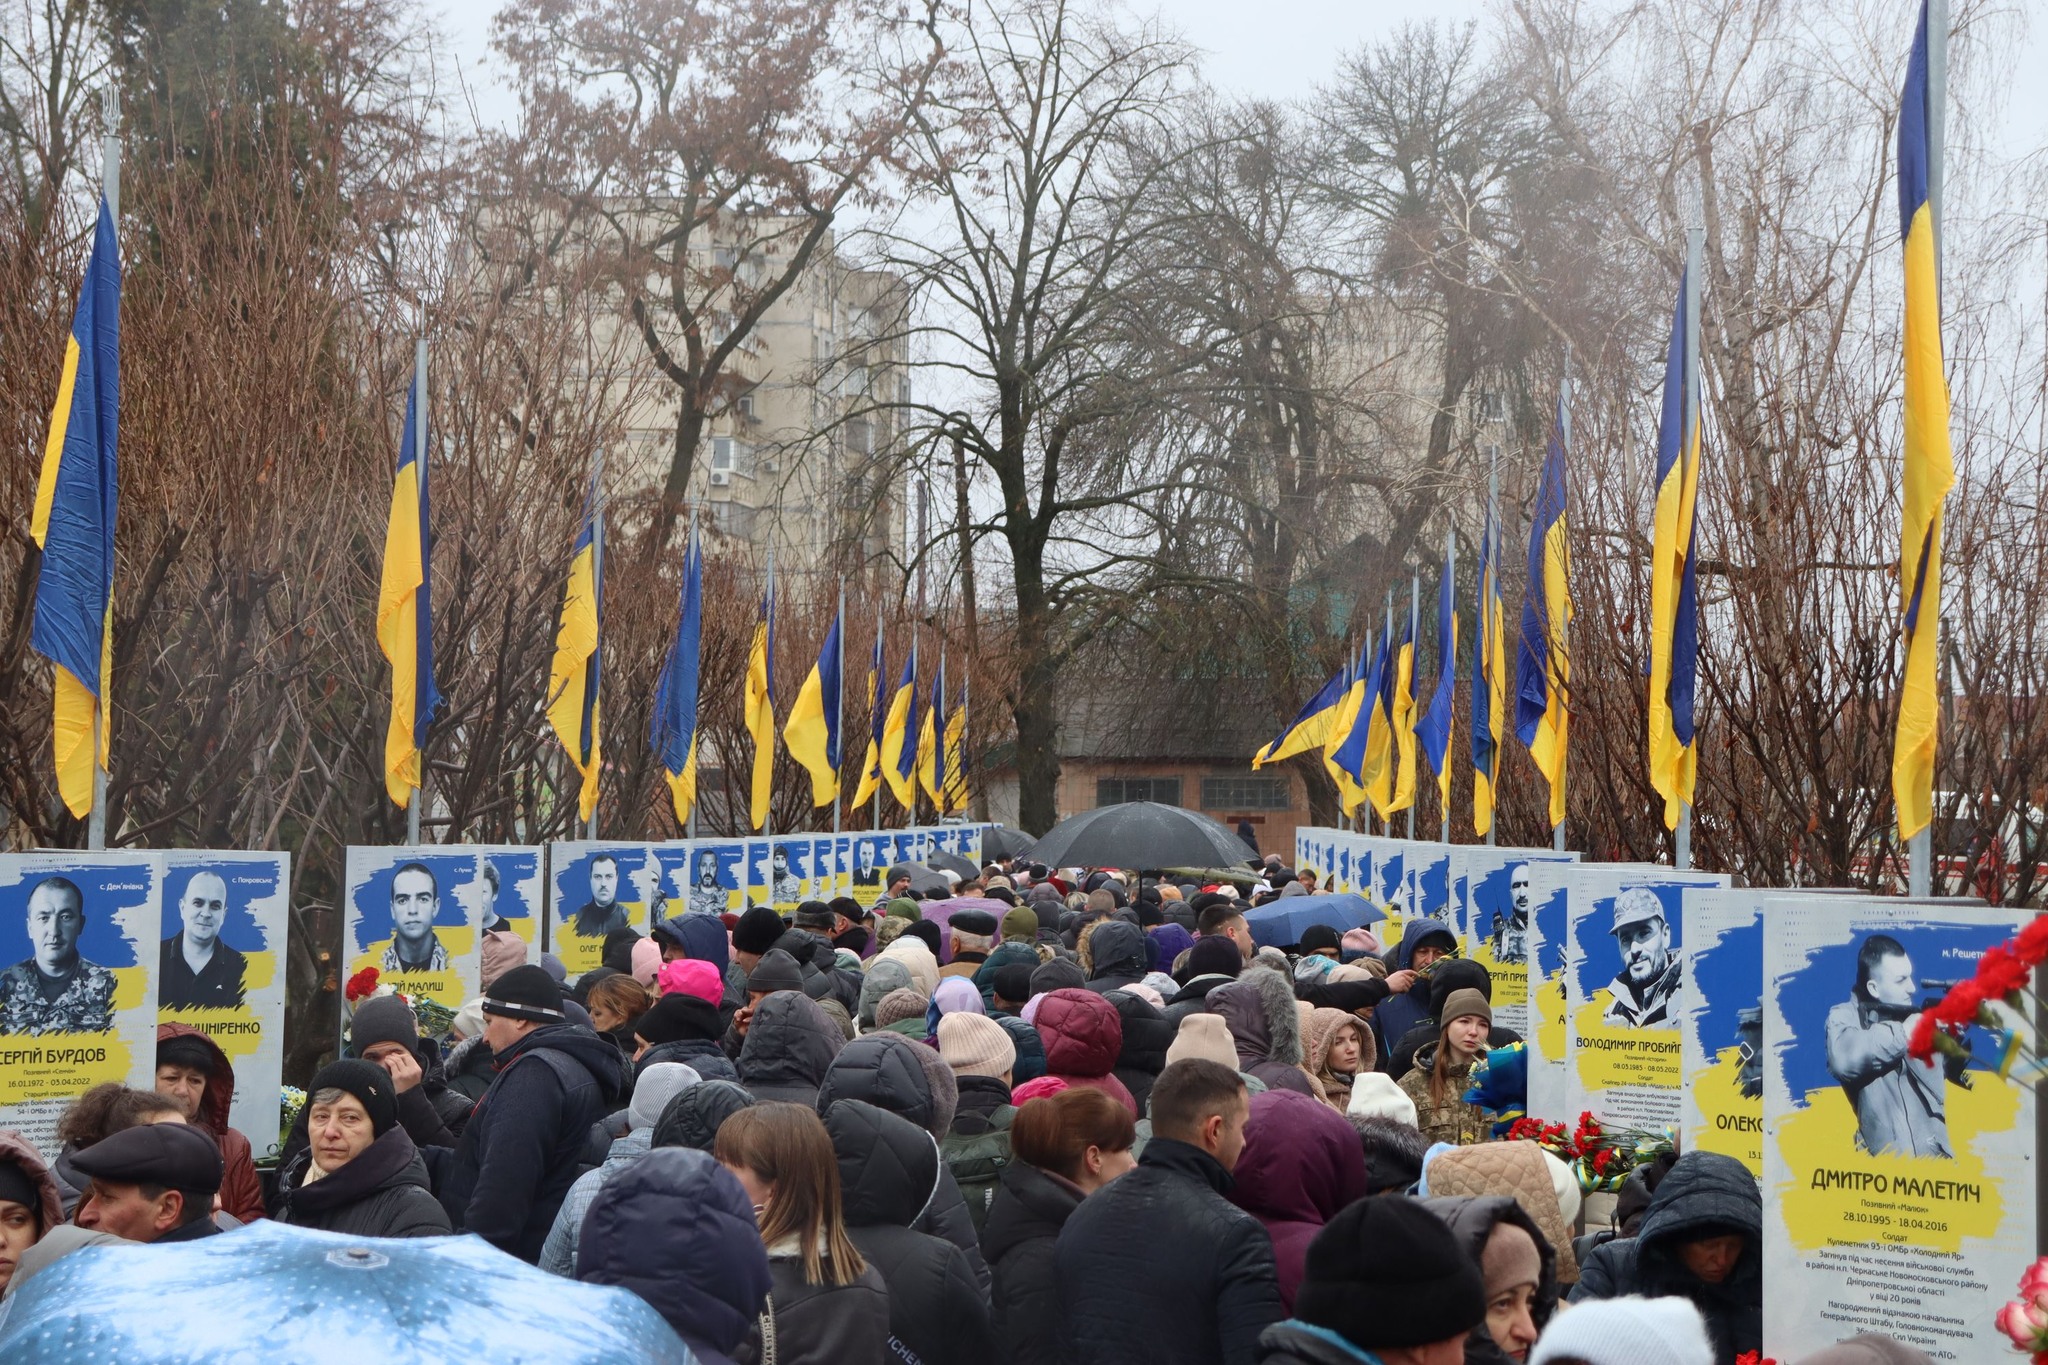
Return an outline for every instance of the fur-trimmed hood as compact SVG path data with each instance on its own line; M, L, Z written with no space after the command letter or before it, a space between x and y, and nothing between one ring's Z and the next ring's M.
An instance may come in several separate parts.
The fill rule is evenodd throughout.
M1291 984L1284 974L1256 966L1247 968L1237 979L1212 991L1207 998L1207 1010L1224 1018L1234 1041L1243 1069L1266 1062L1299 1067L1304 1060L1300 1018Z

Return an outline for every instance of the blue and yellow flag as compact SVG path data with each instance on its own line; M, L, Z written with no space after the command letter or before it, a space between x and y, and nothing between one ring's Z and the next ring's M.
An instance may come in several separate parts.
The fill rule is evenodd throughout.
M884 779L898 802L907 810L914 811L917 785L916 765L919 725L916 690L918 655L916 637L886 714L880 755Z
M422 754L427 726L440 700L433 674L428 459L416 447L416 437L424 425L423 375L417 372L407 398L404 427L390 505L378 601L377 634L379 645L391 668L391 709L385 745L385 780L388 796L402 808L410 805L414 791L423 785Z
M1569 584L1570 554L1568 538L1568 395L1561 392L1532 512L1524 602L1522 606L1516 680L1516 732L1549 784L1549 823L1553 828L1565 818L1565 781L1568 740L1569 661L1568 632L1574 613Z
M945 731L946 799L942 804L942 811L953 813L964 811L969 801L965 751L967 716L969 704L969 679L962 678L958 707L949 716Z
M1454 702L1458 640L1458 623L1454 603L1453 564L1450 547L1447 543L1438 601L1437 677L1429 704L1417 724L1416 734L1424 754L1437 780L1441 811L1449 812L1452 771L1449 762L1455 723Z
M550 724L581 776L578 803L579 818L587 822L596 810L601 768L601 686L602 574L598 474L594 473L570 560L552 664L546 713Z
M886 727L887 707L883 690L886 674L883 630L878 616L867 684L870 720L870 733L858 785L852 801L855 807L864 805L879 794L883 781L883 770L881 756Z
M103 198L67 345L32 514L31 535L42 553L32 619L31 646L53 662L53 748L59 793L73 817L86 818L94 802L94 764L106 769L110 734L112 592L118 497L119 316L122 273L114 218ZM98 720L97 755L92 738Z
M917 767L920 781L939 813L944 814L946 774L942 741L947 728L946 699L945 656L942 652L921 725L917 757Z
M1941 150L1935 141L1945 92L1930 82L1928 12L1924 2L1905 81L1898 135L1898 179L1904 262L1904 452L1900 573L1905 661L1895 740L1892 781L1901 840L1911 839L1930 824L1940 713L1937 654L1940 617L1941 540L1945 499L1955 480L1950 434L1949 397L1945 381L1940 302L1940 231L1935 165Z
M773 783L775 724L772 685L775 595L772 555L769 562L767 583L749 653L749 663L745 681L745 719L754 747L750 786L750 828L761 831L769 814Z
M1415 622L1412 614L1404 620L1402 638L1395 657L1391 695L1391 723L1394 745L1394 784L1389 810L1395 812L1413 808L1417 786L1417 702L1415 682Z
M1253 769L1317 748L1335 748L1329 743L1331 728L1342 707L1351 678L1346 668L1340 668L1308 701L1275 739L1260 748L1251 760Z
M840 793L842 661L843 608L835 617L814 666L799 691L784 728L784 740L790 754L811 773L815 806L825 806L837 800Z
M1652 786L1665 800L1664 821L1668 830L1677 828L1683 808L1693 802L1698 754L1694 739L1694 703L1697 660L1697 607L1694 558L1696 502L1700 461L1700 427L1696 400L1697 366L1689 345L1690 267L1681 275L1680 295L1669 343L1655 480L1656 499L1651 566L1650 663L1648 694L1648 758Z
M684 565L677 629L657 681L657 691L650 724L650 744L660 753L678 825L686 828L696 800L698 714L702 620L702 546L693 525Z
M1474 772L1473 816L1475 832L1482 838L1492 831L1498 787L1500 738L1503 733L1506 683L1503 606L1498 576L1501 535L1496 512L1490 501L1481 543L1478 585L1478 627L1471 692L1472 726L1470 748Z
M1323 763L1338 791L1341 808L1347 817L1354 816L1364 800L1364 792L1356 773L1362 762L1365 728L1359 719L1364 710L1366 659L1370 646L1366 641L1355 653L1347 652L1339 702L1331 718L1323 745ZM1355 758L1350 750L1353 733L1357 736Z
M1394 787L1395 750L1392 714L1396 649L1393 640L1393 621L1389 612L1367 673L1359 721L1364 733L1362 760L1354 770L1375 813L1383 822L1390 813Z

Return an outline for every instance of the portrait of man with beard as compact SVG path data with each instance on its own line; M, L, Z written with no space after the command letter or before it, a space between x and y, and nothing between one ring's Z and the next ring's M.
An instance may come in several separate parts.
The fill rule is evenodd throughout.
M1676 1028L1677 1022L1671 1008L1682 978L1682 961L1677 957L1663 905L1653 891L1639 887L1622 892L1614 901L1611 933L1620 951L1621 969L1609 986L1611 998L1603 1013L1603 1025L1638 1028Z

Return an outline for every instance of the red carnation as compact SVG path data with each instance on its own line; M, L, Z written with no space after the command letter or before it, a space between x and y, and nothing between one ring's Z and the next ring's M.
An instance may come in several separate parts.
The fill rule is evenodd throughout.
M379 969L373 966L367 966L352 974L345 985L345 999L351 1005L371 995L376 990L380 977Z
M2021 989L2027 984L2029 969L2006 945L1999 945L1987 950L1980 960L1974 978L1983 987L1986 998L2005 999Z
M2016 940L2017 953L2022 963L2030 967L2038 965L2048 958L2048 915L2037 915L2022 928Z
M1986 993L1983 987L1975 978L1957 983L1931 1011L1939 1022L1960 1028L1974 1023L1984 1002Z
M1935 1031L1937 1022L1932 1012L1923 1012L1918 1018L1909 1042L1909 1054L1914 1060L1925 1063L1931 1060L1935 1049Z

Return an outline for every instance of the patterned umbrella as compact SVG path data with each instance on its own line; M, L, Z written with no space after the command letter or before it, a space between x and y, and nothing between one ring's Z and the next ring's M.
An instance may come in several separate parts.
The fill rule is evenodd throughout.
M628 1290L575 1283L540 1271L471 1236L415 1239L364 1239L262 1221L219 1236L167 1246L93 1247L73 1252L39 1274L0 1308L0 1360L17 1365L88 1361L166 1365L285 1361L355 1365L386 1360L590 1363L628 1361L689 1365L692 1355L655 1311Z

